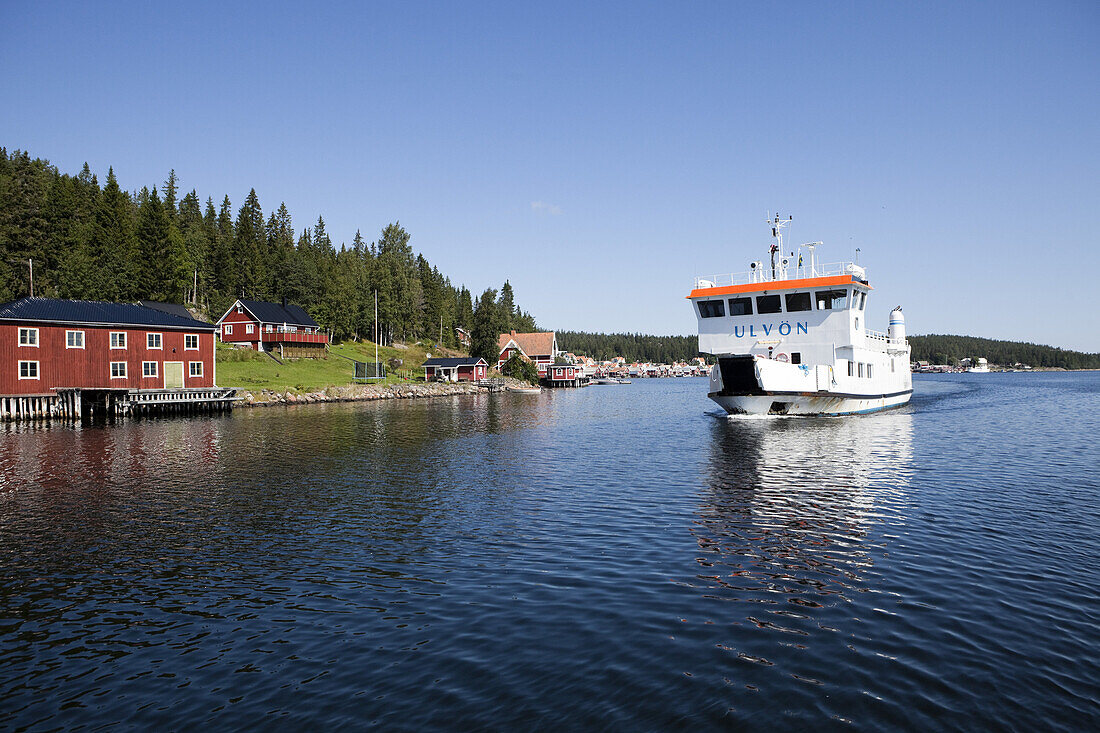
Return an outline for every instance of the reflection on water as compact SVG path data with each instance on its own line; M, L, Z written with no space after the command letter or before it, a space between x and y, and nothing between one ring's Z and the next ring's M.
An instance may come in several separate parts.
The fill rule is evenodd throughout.
M732 570L735 581L714 574L715 584L746 591L746 582L786 579L796 570L817 578L808 584L824 592L841 592L844 582L835 587L831 579L858 579L858 566L872 561L862 546L869 525L884 514L894 511L912 472L912 417L904 412L856 419L717 419L713 425L707 490L696 533L699 544L706 554L700 561L708 569L722 563Z
M294 406L184 419L127 420L110 427L0 425L0 728L179 727L180 720L226 728L380 726L390 729L763 727L815 729L848 720L855 729L1005 726L1092 729L1099 720L1093 670L1098 669L1097 491L1094 437L1100 430L1100 393L1094 378L972 380L919 382L911 409L861 418L717 418L699 380L649 380L627 387L379 403ZM1040 388L1044 398L1018 410Z
M782 676L812 685L836 684L835 674L821 663L820 646L838 642L826 637L851 634L851 611L841 609L866 589L864 578L889 541L879 533L872 539L872 531L878 523L898 524L900 504L912 474L912 415L902 412L853 419L727 418L713 420L707 468L707 486L693 531L699 550L699 572L691 584L712 601L736 604L716 613L733 626L759 630L758 635L739 631L718 644L721 649L745 663L776 668ZM776 685L775 672L762 674L740 672L740 681L747 690L756 691ZM811 644L819 648L814 653L800 654Z

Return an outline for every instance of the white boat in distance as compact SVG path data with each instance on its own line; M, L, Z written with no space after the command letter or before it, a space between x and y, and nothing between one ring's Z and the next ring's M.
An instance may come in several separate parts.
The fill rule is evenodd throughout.
M851 262L817 265L814 255L821 241L802 245L783 256L783 230L792 220L769 219L774 241L770 248L770 269L761 261L752 262L748 273L697 278L689 296L699 321L699 351L717 356L717 362L710 372L709 397L731 414L838 415L874 412L905 405L911 398L910 346L906 340L904 319L900 306L891 311L887 333L866 329L865 308L871 288L864 268Z

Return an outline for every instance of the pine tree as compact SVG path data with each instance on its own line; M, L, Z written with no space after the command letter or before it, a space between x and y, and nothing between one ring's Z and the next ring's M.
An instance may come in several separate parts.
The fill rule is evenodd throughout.
M488 363L495 365L499 354L497 350L500 334L504 332L497 300L497 290L490 288L485 291L480 298L473 314L473 327L471 333L471 356L484 358Z
M174 170L175 169L171 169L168 177L163 186L163 192L164 196L163 203L164 208L170 220L177 223L178 211L177 197L178 191L178 179Z
M235 262L235 233L232 216L232 207L227 194L222 202L217 216L213 268L213 273L216 291L226 303L226 307L240 295L238 273Z
M500 310L500 317L503 324L503 331L506 332L516 328L516 309L514 299L514 293L511 284L506 280L500 291L498 306Z
M91 298L114 301L132 296L132 262L138 259L137 244L134 234L133 205L128 195L120 189L113 168L109 168L107 182L95 207L94 221L88 238L90 255L94 268L94 274L87 292Z
M236 223L236 242L234 262L240 276L240 288L251 297L266 296L261 291L266 284L265 271L264 252L267 248L263 212L253 187L239 211Z

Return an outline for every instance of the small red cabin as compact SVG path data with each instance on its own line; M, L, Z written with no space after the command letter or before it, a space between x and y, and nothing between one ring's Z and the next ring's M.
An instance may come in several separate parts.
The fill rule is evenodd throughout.
M581 382L583 374L583 370L581 365L571 364L554 364L547 367L547 373L543 381L551 386L581 386Z
M0 305L0 396L27 396L56 397L58 389L107 390L138 390L211 388L215 386L214 325L143 305L36 298L26 298Z
M216 323L222 342L251 346L254 350L274 352L287 357L311 357L324 356L329 342L327 334L321 331L319 324L301 307L287 302L284 297L282 304L238 299Z
M488 364L484 359L473 357L467 357L447 358L437 357L426 360L423 365L425 372L425 380L439 379L452 382L467 381L477 381L485 378L488 370Z

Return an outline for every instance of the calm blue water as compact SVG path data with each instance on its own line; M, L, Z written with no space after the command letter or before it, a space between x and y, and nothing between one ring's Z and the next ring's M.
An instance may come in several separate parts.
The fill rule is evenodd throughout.
M879 415L845 418L725 418L706 399L703 379L656 380L549 393L236 411L231 417L133 421L107 428L0 426L0 729L89 729L127 727L471 729L690 728L1096 730L1100 725L1100 450L1100 373L918 376L911 408Z

